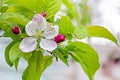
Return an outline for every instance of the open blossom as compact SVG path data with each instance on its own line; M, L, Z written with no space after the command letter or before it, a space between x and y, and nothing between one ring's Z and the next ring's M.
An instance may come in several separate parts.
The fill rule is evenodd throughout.
M55 26L47 25L46 19L41 15L40 14L36 14L30 22L29 21L25 28L25 30L28 36L31 36L29 37L24 38L20 44L19 48L24 52L30 52L35 50L37 46L38 43L40 47L41 48L45 50L52 51L57 48L57 43L53 40L55 36L57 36L59 32L58 26Z

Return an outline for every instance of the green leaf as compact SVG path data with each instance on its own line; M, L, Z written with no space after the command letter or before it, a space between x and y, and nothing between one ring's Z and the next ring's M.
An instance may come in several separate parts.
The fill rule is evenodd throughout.
M59 11L62 3L62 0L40 0L40 4L39 9L40 7L40 12L44 11L47 12L47 17L46 15L47 21L52 22L54 22L54 17L57 11L58 12Z
M10 27L11 29L11 27L8 23L3 20L0 20L0 29L4 31L7 31Z
M60 8L62 3L62 0L33 0L35 1L31 0L16 0L18 1L14 0L15 1L11 0L8 0L7 4L10 6L17 6L15 5L20 6L27 8L28 10L29 8L29 10L34 12L35 13L40 13L44 11L47 12L47 17L46 15L47 21L52 22L54 22L54 17L56 13L56 11L57 13Z
M38 52L34 52L28 63L28 66L24 72L22 78L24 80L41 80L39 79L43 71L44 65L44 58L41 51L36 51Z
M53 57L49 56L45 56L44 59L44 67L43 71L49 66L52 64Z
M16 69L17 71L18 64L20 57L22 57L26 59L27 60L31 57L31 53L27 53L27 54L23 52L19 49L19 44L21 43L13 41L14 42L12 42L6 47L5 52L5 59L7 63L9 66L13 66L14 63Z
M35 13L27 8L22 6L18 6L17 4L17 6L13 6L9 7L9 10L8 8L6 12L12 12L20 14L25 16L26 18L31 19L32 19L32 18Z
M22 52L19 48L20 42L18 42L12 46L9 51L9 57L11 62L14 63L15 63L16 60L21 57L28 57L26 59L30 58L31 57L31 53L26 53Z
M76 38L81 39L85 38L89 36L89 34L86 28L84 27L75 27L75 32L74 33Z
M18 68L19 58L15 60L15 65L14 63L15 67L15 68L18 72Z
M9 6L2 4L5 5L0 7L0 12L3 13L7 11L8 7Z
M14 25L14 26L10 25L7 21L2 21L2 20L0 20L0 24L1 24L0 29L4 31L4 33L2 34L2 37L11 37L14 41L17 41L17 42L21 40L21 38L20 35L17 35L12 32L12 27L16 26ZM20 28L20 29L22 29ZM21 30L22 31L22 30Z
M0 17L0 20L4 20L9 22L23 25L27 25L25 24L30 20L26 18L25 17L25 16L12 12L8 12L6 13L2 13Z
M93 77L95 73L99 67L100 65L99 66L99 61L98 56L96 52L90 45L80 42L73 42L69 43L69 45L67 47L70 52L70 54L75 61L76 61L81 65L85 72L88 76L90 80L93 80Z
M60 33L64 34L66 37L70 34L72 34L74 32L74 28L72 23L69 17L67 16L63 16L61 17L60 26Z
M9 57L11 62L14 63L16 60L17 59L21 57L23 52L21 50L20 52L19 45L20 43L19 42L15 44L10 48L9 53Z
M10 66L14 65L13 64L10 59L9 56L9 52L11 48L15 43L16 45L16 42L12 41L14 42L12 42L6 47L5 52L5 59L8 65Z
M68 66L69 65L68 62L68 50L64 47L59 46L58 48L53 51L53 54L56 56L54 57L58 57L60 60L64 61L62 62L64 63Z
M40 80L40 78L44 70L49 66L50 66L50 65L52 62L52 57L48 56L46 56L44 57L41 51L38 51L34 52L32 56L29 60L28 62L28 66L24 72L22 76L22 79L25 80Z
M88 0L82 0L79 6L81 11L81 21L82 25L87 25L91 23L91 18L90 11L89 7L87 3L88 3Z
M112 41L117 44L118 44L118 42L116 38L111 34L113 33L111 33L105 28L101 26L87 26L86 29L87 29L89 33L89 37L99 37L108 39Z
M4 4L6 0L0 0L0 8L1 8L3 4Z
M20 6L22 6L27 8L33 11L36 11L40 8L38 6L40 5L39 1L40 3L40 0L33 0L35 1L31 0L7 0L7 4L10 6L17 6L15 5Z
M67 11L67 15L72 18L75 18L78 23L79 21L79 15L77 11L77 7L76 4L75 4L69 0L63 0L64 5L66 6L68 10L65 11Z

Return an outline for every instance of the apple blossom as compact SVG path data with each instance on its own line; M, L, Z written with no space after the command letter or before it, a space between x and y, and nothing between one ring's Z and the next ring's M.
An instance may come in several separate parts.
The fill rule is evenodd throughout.
M38 42L40 47L40 48L44 49L42 50L52 51L57 48L57 43L53 40L55 36L57 36L59 32L58 26L57 25L53 26L51 25L47 25L46 19L41 15L39 14L35 14L37 15L34 15L33 19L29 22L28 23L25 28L25 30L27 34L29 37L24 38L20 44L19 48L24 52L29 52L34 51L37 47Z

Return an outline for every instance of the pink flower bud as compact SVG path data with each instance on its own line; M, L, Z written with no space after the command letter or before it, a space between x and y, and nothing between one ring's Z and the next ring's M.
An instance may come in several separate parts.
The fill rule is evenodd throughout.
M41 15L44 17L46 17L47 13L46 12L42 12Z
M58 43L63 42L64 41L66 37L62 34L58 34L54 39L55 42Z
M12 29L12 32L17 35L20 33L20 28L18 26L14 26Z

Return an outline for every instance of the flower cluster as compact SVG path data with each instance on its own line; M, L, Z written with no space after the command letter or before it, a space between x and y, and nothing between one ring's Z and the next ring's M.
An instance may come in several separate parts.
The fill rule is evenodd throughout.
M65 40L65 36L61 34L59 34L59 27L56 25L54 25L54 26L48 23L47 22L45 18L46 14L47 13L43 13L41 14L35 14L32 20L28 22L26 26L25 25L25 30L28 36L29 37L24 38L20 44L19 48L24 52L30 52L36 50L37 46L38 46L42 49L44 50L51 51L55 50L57 47L57 43L59 43Z

